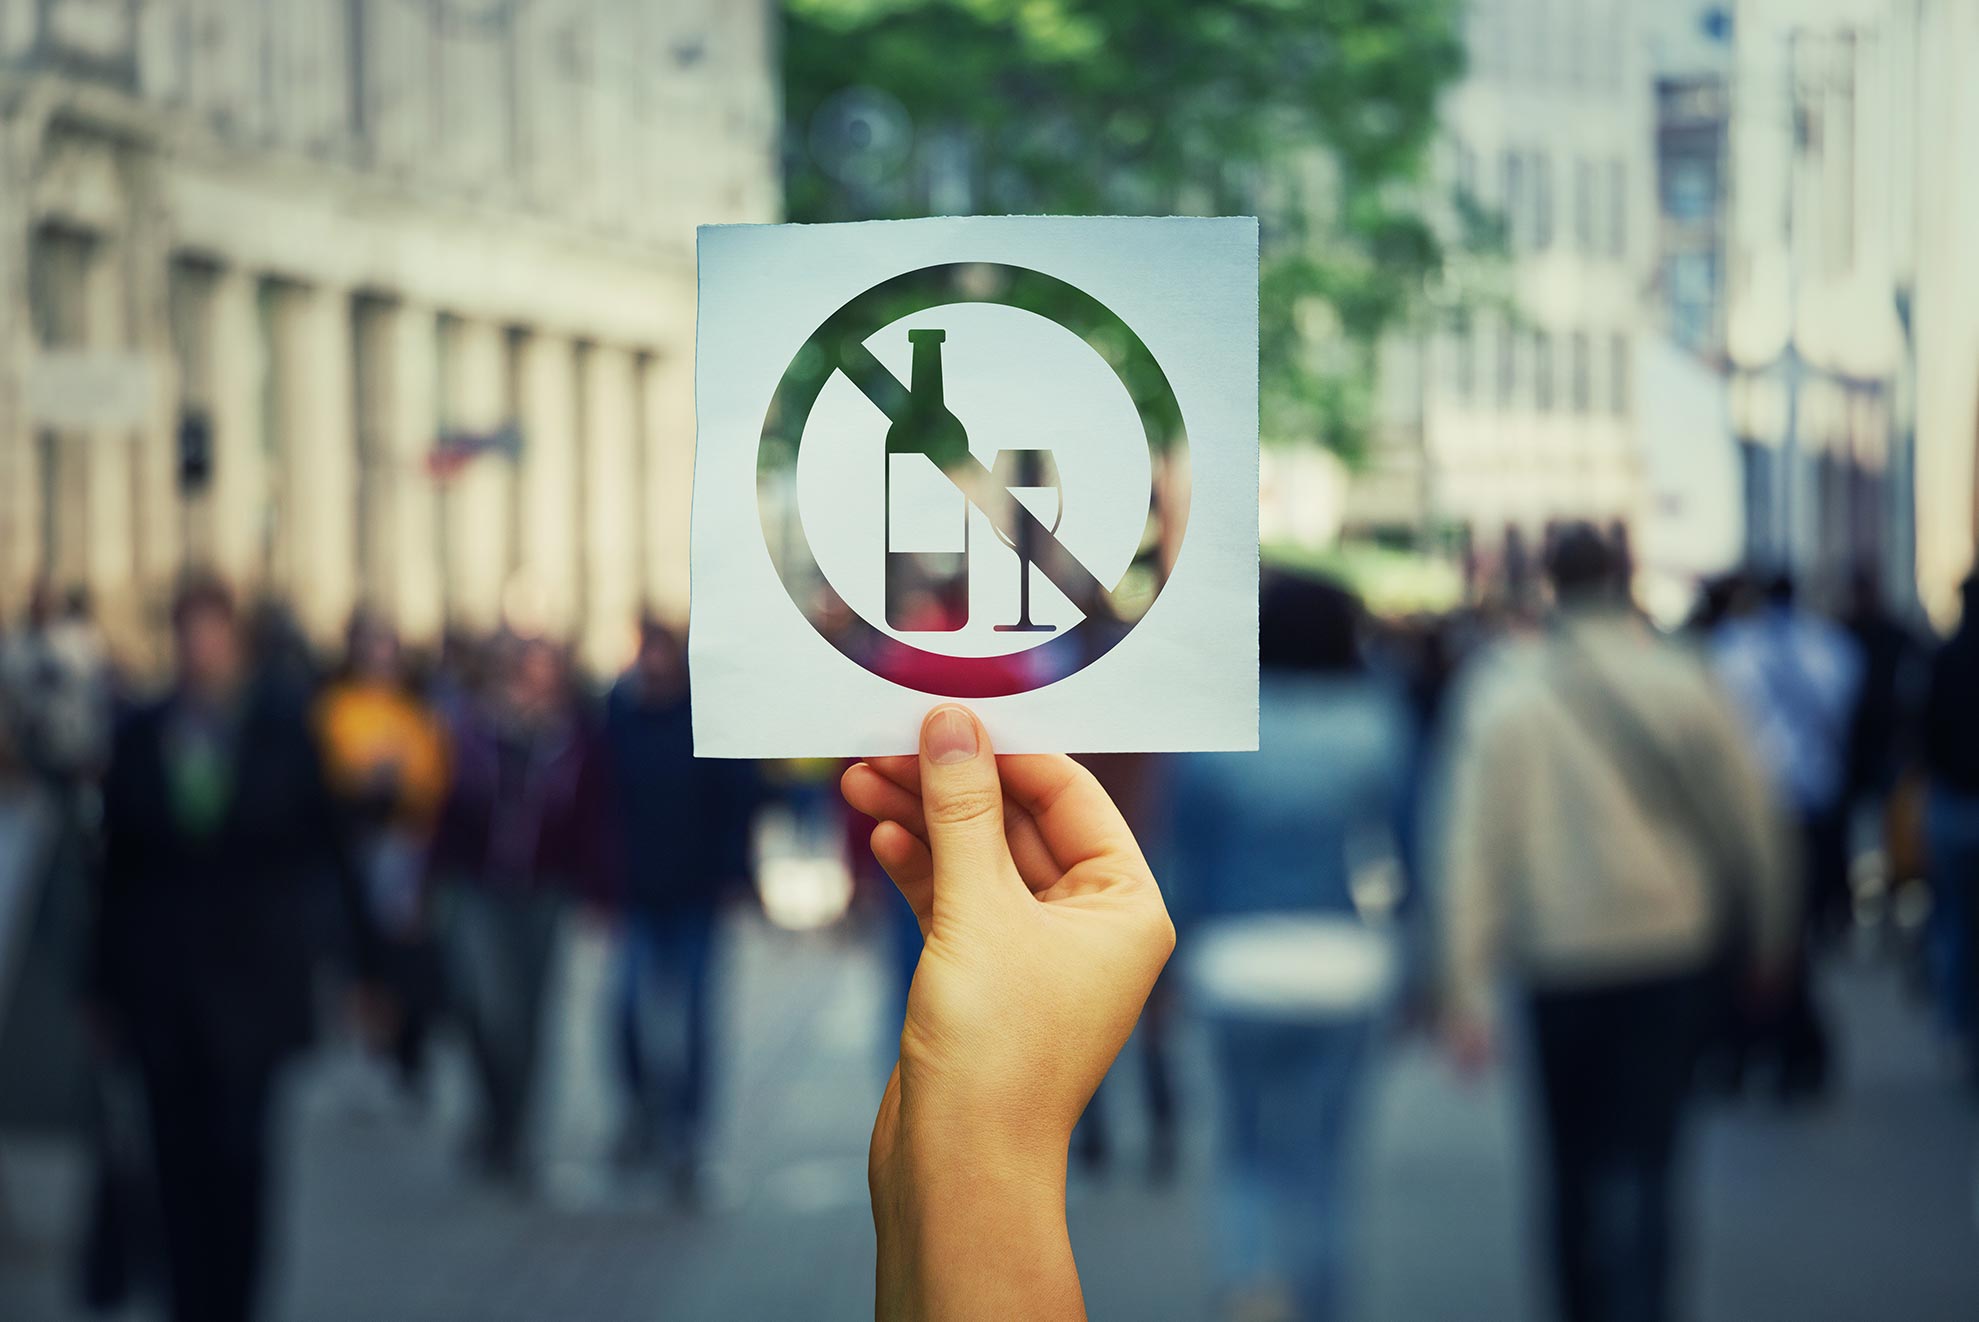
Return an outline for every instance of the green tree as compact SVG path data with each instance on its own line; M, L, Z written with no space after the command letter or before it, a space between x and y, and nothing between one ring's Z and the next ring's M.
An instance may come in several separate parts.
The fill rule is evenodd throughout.
M1427 306L1429 291L1448 284L1453 249L1489 243L1489 227L1473 206L1435 194L1426 175L1441 93L1463 71L1459 0L787 0L783 59L786 106L786 200L791 220L813 221L960 213L1259 214L1262 228L1261 363L1265 436L1321 442L1351 457L1362 449L1370 420L1375 352L1381 338Z

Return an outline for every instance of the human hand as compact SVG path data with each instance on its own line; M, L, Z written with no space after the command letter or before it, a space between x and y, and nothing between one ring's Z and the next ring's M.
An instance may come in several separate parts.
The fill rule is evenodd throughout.
M926 942L910 990L900 1056L876 1120L869 1169L880 1248L881 1317L1083 1317L1064 1221L1065 1156L1073 1127L1131 1030L1174 943L1173 929L1150 871L1124 820L1090 773L1058 754L994 758L981 724L963 708L944 705L923 724L920 756L878 759L849 768L841 783L850 806L878 820L871 848L915 911Z

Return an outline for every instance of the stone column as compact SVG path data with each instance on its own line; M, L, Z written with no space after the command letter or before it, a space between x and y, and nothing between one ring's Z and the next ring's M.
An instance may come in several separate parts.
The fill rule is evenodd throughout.
M62 438L74 449L70 457L80 465L80 560L70 571L91 589L101 618L114 640L128 644L136 631L132 588L137 568L133 471L138 429L127 427L100 427ZM127 247L121 236L102 236L91 244L83 276L83 341L88 349L121 352L129 347Z
M13 618L24 600L37 567L39 538L38 495L41 487L34 431L25 413L25 376L34 338L27 314L29 303L27 284L28 232L26 164L21 127L0 110L0 308L7 312L0 316L0 618Z
M208 305L207 344L214 473L206 499L210 533L209 552L212 568L242 590L256 589L266 579L271 493L262 389L269 369L261 324L260 281L240 269L228 268L216 272Z
M687 615L689 532L694 443L693 377L691 341L668 346L645 360L643 393L646 491L641 516L646 522L644 542L648 557L645 579L648 606L663 617L684 624Z
M377 542L392 593L381 601L408 641L437 642L445 622L435 484L425 465L438 430L438 319L431 307L397 304L383 310L379 349L382 360L378 380L382 422L381 455L387 474L378 514L388 527Z
M30 497L37 508L33 574L61 589L89 582L88 514L90 508L88 454L91 438L83 429L50 426L36 418L31 434L36 482ZM27 257L31 282L40 285L39 307L34 310L28 370L32 371L34 355L47 350L77 350L88 344L90 242L77 234L32 229Z
M511 460L500 454L483 454L452 479L443 499L447 500L449 611L457 621L480 632L499 625L508 565L508 489L513 477ZM486 435L499 427L505 420L504 349L502 328L485 320L455 321L444 350L454 359L442 376L447 388L440 411L446 429Z
M281 290L275 324L276 410L279 430L281 581L299 622L317 643L330 645L340 637L355 601L356 527L356 458L350 296L342 289L298 286Z
M136 597L144 610L147 639L157 643L158 605L166 598L186 556L190 510L179 492L177 453L178 419L187 384L181 380L173 344L171 292L171 255L163 219L156 211L155 176L147 169L136 172L132 184L136 199L132 228L127 247L131 343L151 364L156 387L150 415L134 440L131 471Z
M629 663L639 607L638 520L640 500L636 484L641 467L635 450L640 434L632 354L619 348L593 347L583 356L584 439L581 447L584 517L582 524L585 618L581 623L581 658L595 675L612 675Z
M519 573L524 587L516 594L517 626L543 630L564 637L574 625L578 595L578 395L575 377L576 347L568 338L533 332L521 344L518 395L524 447L521 469Z

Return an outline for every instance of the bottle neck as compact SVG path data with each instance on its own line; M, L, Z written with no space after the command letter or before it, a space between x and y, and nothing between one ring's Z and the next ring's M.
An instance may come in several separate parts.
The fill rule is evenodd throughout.
M916 409L927 412L939 412L945 408L940 339L916 340L913 346L910 392Z

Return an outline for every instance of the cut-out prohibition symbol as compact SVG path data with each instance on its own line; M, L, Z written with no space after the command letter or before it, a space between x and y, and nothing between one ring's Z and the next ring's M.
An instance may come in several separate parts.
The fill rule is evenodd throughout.
M942 696L979 699L1025 692L1059 680L1092 663L1123 639L1154 602L1186 529L1188 441L1180 407L1166 375L1139 336L1096 298L1057 278L1026 267L995 263L947 263L904 273L875 285L848 301L817 327L785 370L764 419L758 455L758 504L766 543L788 593L814 626L827 616L835 626L817 631L849 659L892 681ZM1039 313L1078 336L1108 363L1140 418L1151 458L1147 525L1129 569L1114 583L1101 582L959 438L928 454L940 470L1013 548L1083 613L1079 622L1020 654L1039 663L1018 669L991 657L959 657L909 644L848 607L823 575L798 520L786 520L777 491L791 491L805 428L820 392L840 372L896 427L914 421L913 393L865 346L870 336L908 315L958 303L991 303ZM940 664L931 666L875 665L882 655ZM1159 481L1164 468L1176 481Z

